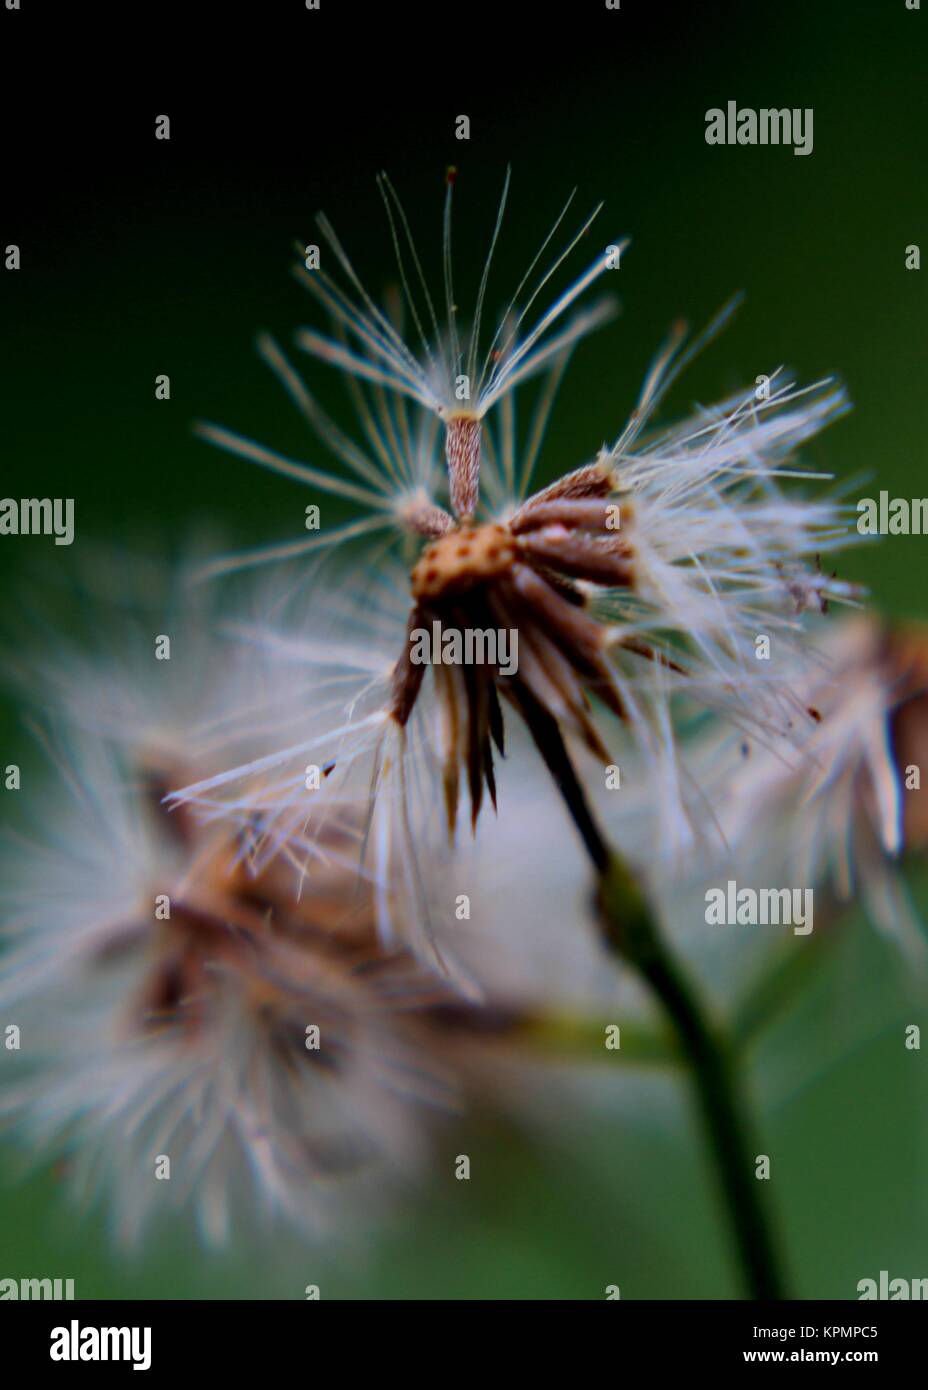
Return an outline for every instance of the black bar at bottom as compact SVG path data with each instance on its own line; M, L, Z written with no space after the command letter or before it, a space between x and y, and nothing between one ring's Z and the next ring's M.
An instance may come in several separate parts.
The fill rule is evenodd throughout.
M516 1356L524 1373L555 1347L572 1348L586 1365L600 1338L621 1375L623 1368L727 1370L760 1366L866 1366L897 1370L921 1357L927 1323L920 1303L863 1301L765 1303L601 1301L599 1315L578 1329L576 1310L561 1324L560 1304L545 1303L542 1326L535 1326L525 1304L506 1302L489 1309L477 1302L445 1308L430 1302L427 1322L404 1323L400 1309L391 1304L389 1328L378 1329L370 1301L349 1305L322 1299L312 1302L6 1302L0 1306L0 1340L7 1365L12 1352L21 1376L132 1372L136 1367L149 1378L203 1371L211 1376L274 1375L285 1369L318 1376L321 1354L336 1374L340 1355L354 1378L363 1368L366 1348L376 1374L393 1373L419 1356L427 1327L431 1370L421 1362L415 1378L444 1378L450 1355L457 1377L471 1369L476 1378ZM488 1344L480 1335L484 1326L494 1339Z

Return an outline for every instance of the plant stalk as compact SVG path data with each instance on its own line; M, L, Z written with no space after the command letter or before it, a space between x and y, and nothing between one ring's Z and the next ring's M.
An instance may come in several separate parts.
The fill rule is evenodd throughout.
M754 1167L757 1150L753 1141L734 1048L718 1024L710 1020L695 988L662 935L655 917L624 862L609 846L592 813L556 720L535 700L523 694L518 703L535 742L578 829L598 879L598 914L604 940L610 951L632 967L645 980L667 1016L692 1079L693 1088L714 1160L719 1186L748 1297L753 1300L779 1300L786 1297L775 1244Z
M603 934L608 946L644 978L665 1011L678 1037L681 1053L688 1064L705 1131L714 1158L720 1193L727 1211L733 1243L737 1251L747 1294L752 1300L779 1300L786 1297L776 1247L761 1196L761 1183L755 1176L756 1147L751 1138L751 1127L742 1094L737 1059L727 1037L716 1023L710 1021L693 985L662 937L652 912L621 860L615 854L600 881L599 906Z

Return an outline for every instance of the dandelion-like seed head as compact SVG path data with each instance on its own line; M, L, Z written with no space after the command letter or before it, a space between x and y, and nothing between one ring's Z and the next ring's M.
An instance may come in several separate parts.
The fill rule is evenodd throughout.
M550 264L548 248L568 208L562 212L483 346L487 286L509 192L508 175L467 336L460 326L451 257L451 186L446 194L442 244L444 323L439 318L405 213L388 179L380 182L400 274L401 297L413 329L408 345L397 306L378 307L325 218L320 223L343 283L323 269L301 269L300 278L333 319L332 336L304 330L299 345L342 372L371 452L365 453L334 426L276 347L262 349L316 433L364 485L299 464L210 427L213 441L306 483L358 501L362 516L307 542L260 552L250 560L297 553L386 530L413 540L403 553L411 604L389 680L367 688L376 711L357 719L358 705L346 706L351 753L375 745L370 791L375 804L389 790L385 841L406 840L409 855L421 827L435 819L427 791L415 827L409 801L437 777L452 836L464 783L475 825L487 794L496 802L495 756L505 751L504 708L525 722L597 865L606 857L568 743L577 741L602 764L610 763L617 725L677 796L676 820L682 825L690 811L677 751L678 706L722 714L739 728L772 738L802 738L811 718L795 678L806 613L857 597L856 589L827 571L828 558L848 537L846 510L831 495L808 495L817 477L797 462L797 451L847 407L844 392L829 379L801 386L777 368L750 389L670 425L657 426L658 411L691 358L725 326L731 305L691 341L676 323L646 373L635 409L614 440L591 450L585 461L539 490L531 486L555 396L574 346L613 311L609 302L575 309L579 299L615 262L606 249L546 310L536 306L556 271L593 223L589 218ZM422 662L415 635L429 629L515 635L519 654L515 670L489 658L474 664ZM257 795L282 844L300 817L299 775L284 772L296 745L264 763L284 770L275 787ZM371 589L396 580L371 549L355 571ZM538 383L528 430L517 429L514 393L531 377ZM198 798L260 769L254 763L181 792ZM758 660L758 641L776 645L775 660ZM443 427L445 481L437 454Z
M404 1185L425 1156L436 1117L458 1105L460 1082L430 1021L431 1011L449 999L449 986L400 947L383 949L378 916L395 885L359 867L367 805L338 796L312 807L282 854L263 855L260 815L216 818L165 802L168 789L211 767L215 749L205 740L203 764L189 738L164 734L175 711L147 706L134 740L123 717L151 669L147 651L136 675L100 661L99 687L108 689L112 721L107 729L73 701L67 680L54 681L47 693L55 726L93 725L55 734L48 742L69 793L39 805L39 828L32 836L6 839L1 852L6 946L0 966L0 997L27 1039L21 1065L0 1092L0 1110L33 1149L53 1155L73 1150L72 1183L86 1201L105 1193L118 1236L130 1243L168 1211L191 1208L207 1241L221 1243L235 1230L288 1225L312 1234L351 1230L360 1211L373 1215ZM214 729L225 724L211 688L207 701ZM187 658L215 659L214 646L188 647ZM156 1181L156 1165L170 1162L169 1181ZM253 691L246 703L250 720L261 712ZM279 681L273 715L285 714ZM229 683L226 694L241 701L245 689Z
M817 637L813 659L795 673L797 695L806 702L810 716L799 739L763 741L726 740L720 749L717 737L702 754L727 851L742 863L762 860L775 875L827 890L839 904L858 896L873 919L906 949L913 960L926 961L924 934L896 870L902 852L923 853L926 839L920 796L906 781L919 763L925 725L926 650L924 634L917 628L895 628L869 615L845 619Z

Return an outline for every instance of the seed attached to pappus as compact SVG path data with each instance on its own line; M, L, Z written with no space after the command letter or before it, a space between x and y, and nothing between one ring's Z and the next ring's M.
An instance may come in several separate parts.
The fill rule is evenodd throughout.
M427 544L411 573L412 610L408 626L408 642L394 673L392 715L402 727L412 715L425 677L425 667L414 658L411 644L416 632L435 623L462 631L501 629L518 635L519 669L506 672L491 664L436 669L435 677L446 728L444 788L449 831L453 832L458 806L460 765L466 769L474 825L480 810L484 786L496 804L492 744L503 753L502 695L521 715L550 766L561 769L564 759L561 725L579 735L597 757L608 758L591 718L590 696L596 696L621 718L626 713L607 660L607 631L587 610L582 580L620 586L631 581L631 552L626 538L607 528L609 477L603 472L583 479L576 496L569 487L536 496L519 508L508 524L494 522L475 524L466 516Z
M447 595L462 593L509 572L518 557L517 543L508 528L498 523L478 526L463 526L427 546L411 574L412 595L417 602L438 599Z

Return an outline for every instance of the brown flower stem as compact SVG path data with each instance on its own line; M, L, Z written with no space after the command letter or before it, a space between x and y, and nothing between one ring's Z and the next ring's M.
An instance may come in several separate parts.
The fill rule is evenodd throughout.
M603 875L610 864L611 852L594 818L561 733L558 722L526 684L517 679L507 684L506 694L519 711L538 749L562 796L598 874Z
M610 849L593 816L556 721L522 689L516 702L566 803L598 875L598 909L603 938L609 950L632 967L644 979L665 1012L690 1073L704 1128L715 1162L720 1194L725 1206L748 1297L754 1300L778 1300L785 1297L775 1244L754 1167L757 1145L753 1142L734 1048L720 1026L710 1019L690 979L663 938L657 922L641 890L619 856Z

